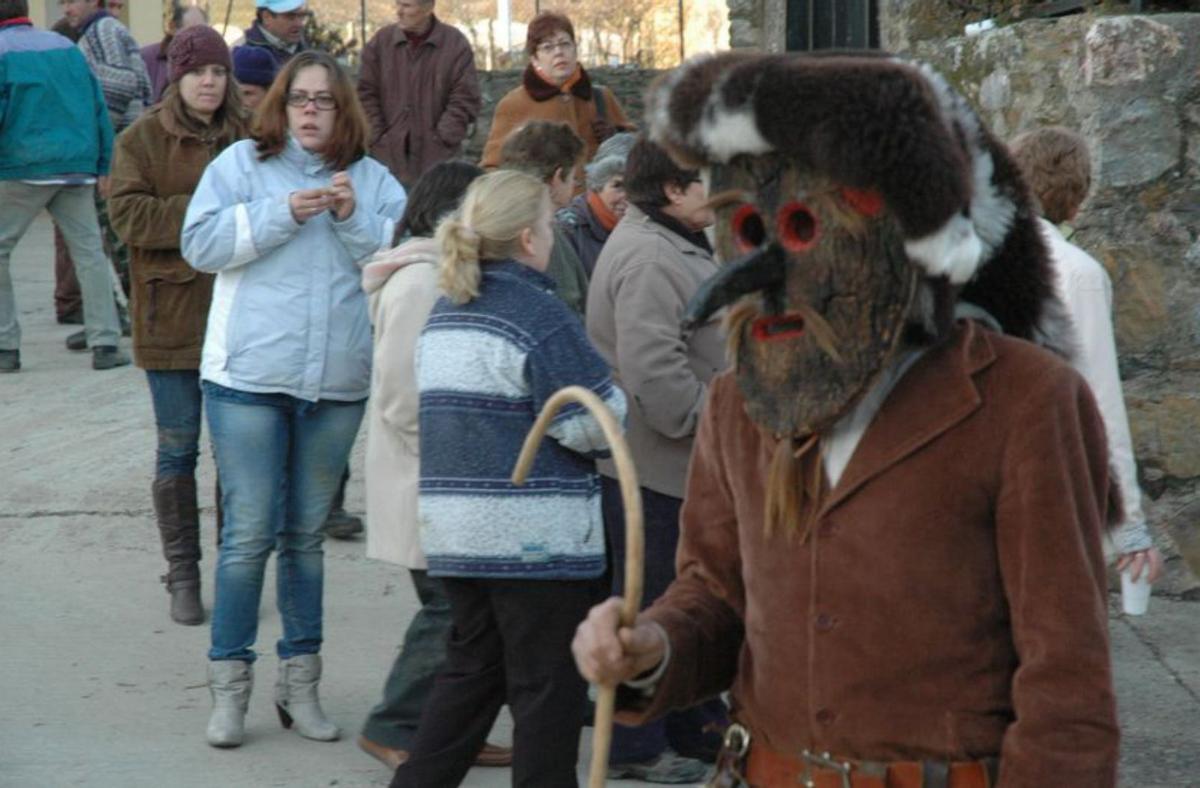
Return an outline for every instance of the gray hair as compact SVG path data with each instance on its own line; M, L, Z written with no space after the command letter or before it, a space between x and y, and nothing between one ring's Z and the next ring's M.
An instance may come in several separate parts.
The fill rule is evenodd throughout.
M621 132L605 140L598 148L590 163L585 166L587 188L592 191L600 191L611 178L624 172L628 154L636 138L635 134L628 132Z

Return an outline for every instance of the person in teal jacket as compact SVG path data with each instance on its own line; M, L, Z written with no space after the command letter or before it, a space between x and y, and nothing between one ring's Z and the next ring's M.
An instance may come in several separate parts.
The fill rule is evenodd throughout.
M11 252L41 210L47 208L61 229L73 258L82 293L86 342L93 352L93 369L108 369L129 364L129 356L119 349L120 330L109 271L110 265L104 253L92 194L95 183L106 189L114 135L99 85L78 48L60 34L35 29L28 15L28 0L0 0L0 206L0 364L0 373L20 370L20 332L9 264Z

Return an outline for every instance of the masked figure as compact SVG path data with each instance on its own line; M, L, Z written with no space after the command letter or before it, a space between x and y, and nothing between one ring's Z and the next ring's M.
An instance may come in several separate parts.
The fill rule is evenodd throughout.
M718 216L717 248L728 264L696 294L685 319L697 324L725 308L732 370L714 381L690 463L675 583L622 641L615 641L613 602L595 608L575 640L576 657L586 677L603 681L631 680L620 702L627 720L643 719L730 689L736 718L718 784L920 786L1113 785L1117 734L1108 651L1105 578L1099 533L1111 509L1103 427L1088 388L1063 360L1073 346L1026 190L1008 153L937 74L884 56L727 56L699 58L670 73L649 92L649 135L686 166L706 168Z

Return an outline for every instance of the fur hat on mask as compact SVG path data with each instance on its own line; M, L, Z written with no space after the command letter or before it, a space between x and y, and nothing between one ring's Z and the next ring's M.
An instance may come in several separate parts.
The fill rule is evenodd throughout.
M1005 333L1036 341L1066 356L1074 350L1073 331L1054 292L1053 269L1037 228L1036 213L1014 160L968 104L934 70L876 52L825 55L758 55L738 53L698 56L660 78L647 92L647 134L688 167L718 166L759 156L853 190L865 190L877 196L898 223L906 256L923 274L918 299L929 303L924 320L946 327L957 304L968 302L983 310Z
M180 30L172 39L168 51L169 75L171 82L176 82L189 72L210 65L219 65L225 67L227 71L232 71L232 62L228 47L221 35L213 28L206 25L197 25Z

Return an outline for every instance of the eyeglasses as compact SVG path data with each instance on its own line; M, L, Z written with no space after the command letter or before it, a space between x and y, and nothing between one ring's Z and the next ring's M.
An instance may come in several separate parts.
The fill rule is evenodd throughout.
M311 95L301 92L292 92L287 94L286 103L290 106L298 108L304 108L311 102L315 105L318 110L329 111L337 109L337 104L336 100L332 95L326 94L321 94Z
M566 53L573 52L576 46L574 41L570 39L561 39L561 40L550 42L543 42L536 47L536 53L543 55L549 55L559 51Z

